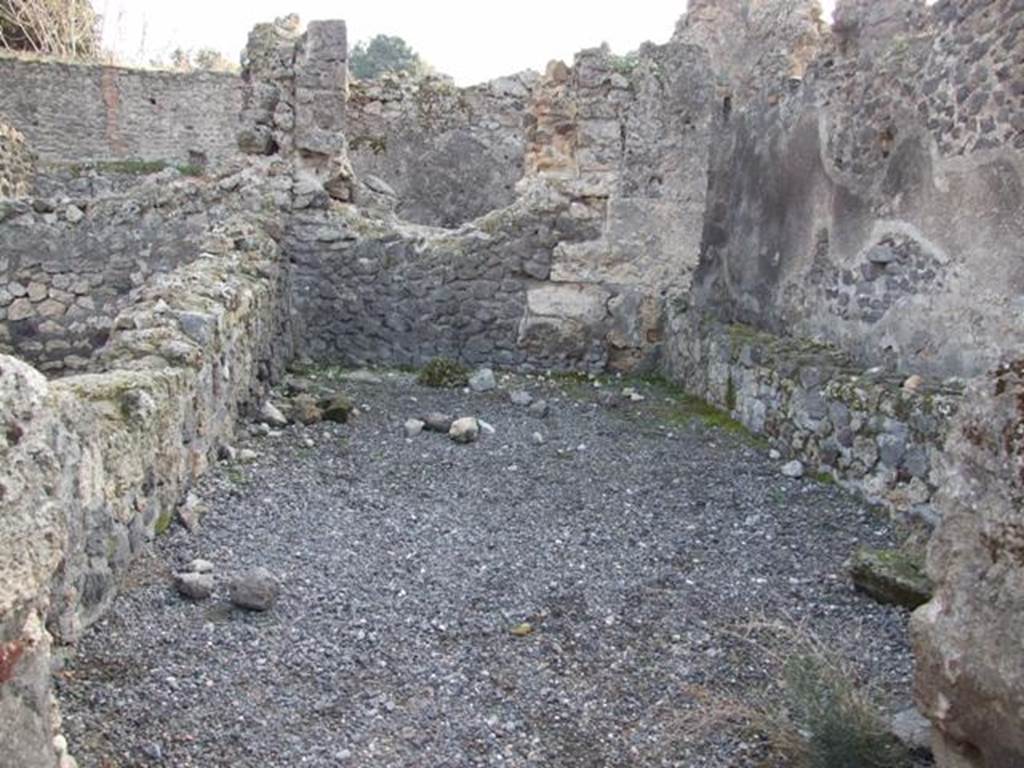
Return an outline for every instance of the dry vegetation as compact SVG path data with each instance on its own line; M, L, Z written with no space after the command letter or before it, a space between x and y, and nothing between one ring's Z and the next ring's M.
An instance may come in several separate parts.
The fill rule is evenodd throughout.
M14 52L76 60L95 58L99 52L98 18L89 0L0 0L0 49Z
M731 691L692 686L687 691L694 705L676 716L677 731L686 742L699 742L723 733L763 745L760 768L913 768L913 757L889 732L873 693L858 682L858 671L806 628L776 621L754 621L728 634L742 656L754 659L768 674L763 688Z

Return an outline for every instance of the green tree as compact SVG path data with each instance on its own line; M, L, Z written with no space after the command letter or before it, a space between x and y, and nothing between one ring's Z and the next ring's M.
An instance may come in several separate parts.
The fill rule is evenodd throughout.
M362 41L355 45L350 53L349 66L354 76L360 79L374 79L385 73L407 72L415 74L424 71L424 62L406 41L400 37L378 34L368 42Z

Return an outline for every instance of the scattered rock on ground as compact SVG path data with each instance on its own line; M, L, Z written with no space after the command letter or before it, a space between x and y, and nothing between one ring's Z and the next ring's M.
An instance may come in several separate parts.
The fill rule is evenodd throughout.
M473 443L479 439L480 431L480 425L477 419L473 417L461 418L453 422L449 431L449 436L455 443L466 444Z
M904 390L910 393L916 393L924 386L924 379L919 375L914 374L905 380L902 386Z
M488 368L481 368L472 375L469 380L469 385L472 390L479 393L490 391L496 389L497 383L495 375L492 369Z
M481 431L485 434L490 436L496 434L496 428L489 423L481 419L477 419Z
M278 408L268 401L262 407L259 414L259 423L272 427L281 428L287 426L288 421Z
M265 612L272 608L277 599L280 589L277 579L265 568L259 567L237 576L232 582L229 588L229 597L232 604L243 609L260 612Z
M538 446L542 446L547 442L543 434L539 432L534 432L531 438L533 443Z
M913 706L894 715L890 721L890 729L894 736L913 753L923 755L930 754L932 750L933 727L930 721L926 718Z
M323 420L323 412L318 403L317 399L308 393L300 393L293 398L291 402L291 417L293 422L302 424L307 426L318 423Z
M902 606L912 610L931 600L932 586L923 568L923 562L901 550L877 550L864 548L859 550L852 556L848 567L850 575L856 587L882 603Z
M544 400L538 400L529 406L529 414L534 417L539 418L546 418L549 413L549 404Z
M250 463L255 461L259 458L259 454L255 451L251 449L243 449L237 453L237 460L243 463Z
M184 502L178 507L178 517L183 526L191 533L195 534L199 530L201 518L206 512L206 508L193 493L188 493Z
M784 476L795 479L799 479L803 477L805 473L805 468L802 462L798 460L793 460L782 467L781 472Z
M356 383L374 385L378 385L383 384L383 379L379 376L366 369L358 369L351 371L345 372L340 375L340 380Z
M450 430L454 420L451 416L438 412L433 412L426 415L423 420L427 431L442 433L447 434Z
M407 438L412 438L421 434L424 430L426 426L425 422L418 419L408 419L404 425L404 431Z
M514 404L523 407L530 406L533 402L534 398L530 393L524 390L515 390L510 395L510 401Z
M782 454L779 450L775 449L771 449L769 452L769 458L773 461L777 461L782 459Z
M207 560L198 558L189 562L185 567L182 572L187 573L205 574L214 572L214 564Z
M177 573L174 578L175 586L178 592L189 599L198 601L207 599L212 596L214 584L212 573Z

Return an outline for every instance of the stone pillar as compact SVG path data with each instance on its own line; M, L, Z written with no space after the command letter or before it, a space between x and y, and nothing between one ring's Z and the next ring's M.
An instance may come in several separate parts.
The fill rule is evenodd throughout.
M272 23L258 24L250 33L243 59L243 110L240 117L239 146L244 153L254 155L273 155L289 148L294 127L294 113L293 102L295 53L300 24L298 15L291 15L276 20Z
M1007 768L1024 765L1024 363L1023 359L977 381L965 397L939 466L941 485L936 504L943 517L929 548L928 571L936 586L935 598L913 615L912 632L917 661L915 691L918 705L937 727L936 757L940 768Z
M347 59L347 31L344 21L317 21L311 23L296 47L295 72L295 119L294 140L297 195L314 181L321 186L332 199L351 202L355 183L354 174L348 159L344 127L344 118L348 84Z

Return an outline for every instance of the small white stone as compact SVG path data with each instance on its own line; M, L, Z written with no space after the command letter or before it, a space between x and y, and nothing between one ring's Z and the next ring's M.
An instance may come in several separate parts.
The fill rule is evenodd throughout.
M496 434L496 430L494 426L485 421L478 419L478 423L480 428L483 433L488 435L492 435Z
M547 442L543 434L539 432L534 432L531 439L534 444L538 446L542 446Z
M781 452L776 449L771 449L769 452L769 458L774 461L781 460L782 456Z
M413 438L421 434L424 430L426 426L424 421L417 419L408 419L404 425L404 431L407 438Z
M781 471L784 476L795 479L803 478L805 471L804 465L798 460L794 460L783 466Z

